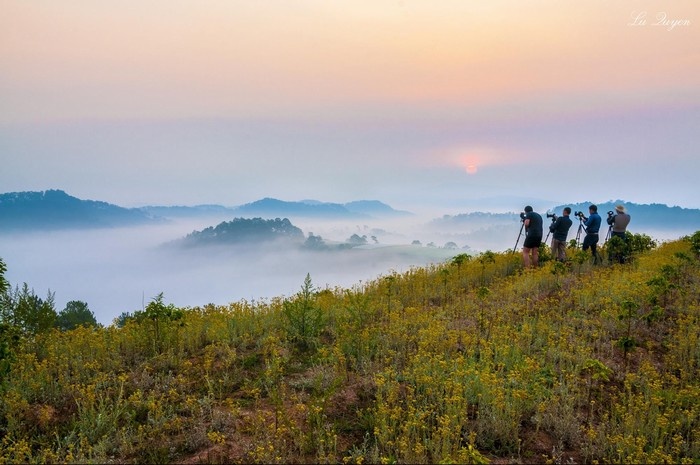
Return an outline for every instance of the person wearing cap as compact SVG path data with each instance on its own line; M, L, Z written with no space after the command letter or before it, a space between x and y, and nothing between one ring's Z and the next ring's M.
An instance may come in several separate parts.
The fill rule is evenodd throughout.
M615 208L615 215L608 215L607 221L608 225L612 226L611 236L616 236L626 241L626 229L631 220L631 216L627 213L623 205L617 205Z
M524 209L524 213L520 213L523 220L526 233L525 239L523 245L523 252L524 266L526 269L530 267L536 268L540 262L538 257L539 247L542 242L543 230L543 221L541 215L533 211L532 207L528 205Z
M626 229L631 219L630 215L625 211L625 207L622 205L617 205L615 208L615 213L611 212L608 213L607 223L610 225L610 233L611 237L619 237L623 242L623 246L612 247L611 250L612 255L611 260L614 260L620 263L624 263L628 260L629 248L628 239L626 233Z

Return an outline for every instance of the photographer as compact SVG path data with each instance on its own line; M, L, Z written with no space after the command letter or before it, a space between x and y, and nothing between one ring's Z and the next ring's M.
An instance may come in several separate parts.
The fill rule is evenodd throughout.
M628 260L629 248L628 239L626 233L626 229L631 219L630 215L626 213L625 209L623 205L617 205L614 212L609 210L607 221L609 228L609 232L611 239L616 237L622 240L616 243L613 239L609 244L609 256L610 260L620 263L624 263Z
M562 262L566 261L566 240L569 230L573 223L570 218L571 208L569 207L565 207L562 212L562 216L558 217L555 215L546 215L553 218L553 220L549 227L550 232L553 233L551 244L551 249L553 254L557 260Z
M599 239L599 231L602 221L602 219L597 212L597 205L589 205L589 217L587 218L579 212L579 216L583 221L586 233L582 246L582 250L585 251L591 248L592 255L596 265L599 261L599 257L597 253L597 246Z
M631 219L631 215L627 214L623 205L617 205L615 208L615 214L612 212L608 212L607 224L613 227L610 235L619 237L626 241L626 229Z
M526 269L530 267L537 267L539 263L539 258L538 254L540 245L542 241L543 229L543 221L541 215L533 211L532 206L526 206L520 216L524 224L526 234L523 246L523 252L524 266Z

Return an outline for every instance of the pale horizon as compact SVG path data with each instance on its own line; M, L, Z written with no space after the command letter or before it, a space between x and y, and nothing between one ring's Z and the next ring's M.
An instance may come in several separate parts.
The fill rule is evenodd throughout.
M488 4L458 1L288 2L102 1L0 1L0 155L3 165L0 180L3 192L61 189L79 198L99 200L123 206L221 204L234 206L270 196L284 200L316 199L332 203L375 198L395 208L456 211L481 198L531 198L556 203L614 200L700 208L698 137L700 130L700 4L694 1L540 2L493 1Z

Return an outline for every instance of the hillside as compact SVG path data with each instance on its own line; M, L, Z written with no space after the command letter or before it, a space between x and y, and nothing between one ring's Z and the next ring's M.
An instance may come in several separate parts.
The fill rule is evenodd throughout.
M156 218L138 209L128 209L101 201L83 200L71 196L60 190L49 190L40 192L17 192L0 194L0 232L17 231L115 227L154 223Z
M569 266L552 263L544 253L541 268L524 272L519 254L457 255L443 264L387 275L347 289L316 289L309 275L296 295L268 300L178 309L157 297L140 312L119 319L119 326L28 333L4 312L0 335L1 462L242 463L695 463L700 456L700 231L691 237L637 250L630 264L592 266L589 255L571 249Z

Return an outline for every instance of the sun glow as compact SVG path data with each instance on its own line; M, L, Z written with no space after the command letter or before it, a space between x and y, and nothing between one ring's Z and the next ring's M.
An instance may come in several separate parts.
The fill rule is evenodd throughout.
M458 164L468 175L473 175L477 174L479 167L482 166L483 161L483 157L478 154L473 152L469 152L460 156L458 159Z

